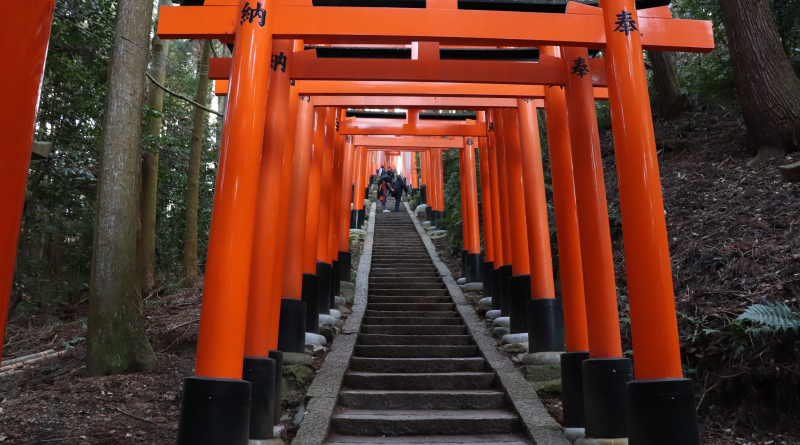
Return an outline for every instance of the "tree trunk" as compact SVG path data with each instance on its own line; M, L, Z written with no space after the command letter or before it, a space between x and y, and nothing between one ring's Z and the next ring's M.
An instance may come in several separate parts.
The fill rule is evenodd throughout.
M187 180L188 184L186 198L186 222L183 260L184 286L188 287L198 280L198 272L197 268L198 258L197 247L198 227L199 174L204 130L207 114L204 110L195 107ZM208 75L208 68L211 49L210 41L206 40L203 44L201 54L198 60L198 88L195 98L196 102L205 106L207 102L209 84Z
M140 288L142 294L146 296L155 286L155 268L156 258L155 253L156 231L156 210L158 171L160 142L157 142L148 148L147 153L143 155L142 162L140 204L140 213L141 231L139 235L137 248ZM152 44L152 51L151 74L160 84L165 85L165 60L168 56L169 48L169 40L163 41L154 33ZM160 141L162 121L160 114L163 110L164 91L152 84L148 93L148 106L158 112L159 116L151 118L149 124L149 132L155 141ZM160 6L172 6L172 0L159 0Z
M649 50L647 54L652 67L655 87L659 95L660 107L660 113L665 120L670 120L678 118L682 113L691 109L691 106L679 83L678 74L675 62L674 54L670 52L656 51Z
M757 156L756 163L774 156L797 150L800 133L800 83L782 47L768 0L720 0L728 43L734 71L738 96L747 130L748 148Z
M87 371L89 375L103 375L150 370L155 366L156 359L146 333L142 315L143 307L137 271L136 237L140 179L143 100L148 57L148 46L153 6L151 0L127 0L118 2L115 35L111 51L102 128L103 143L100 154L89 301Z

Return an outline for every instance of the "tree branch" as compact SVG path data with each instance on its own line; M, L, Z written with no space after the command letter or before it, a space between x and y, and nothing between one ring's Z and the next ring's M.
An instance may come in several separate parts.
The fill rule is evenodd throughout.
M167 93L177 98L184 100L205 111L212 113L221 117L225 115L214 110L200 104L182 95L172 91L159 83L148 72L146 74L149 80Z

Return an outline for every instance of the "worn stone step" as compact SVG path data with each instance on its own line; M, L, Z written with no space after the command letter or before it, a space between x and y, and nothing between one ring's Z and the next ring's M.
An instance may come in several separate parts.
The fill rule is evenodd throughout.
M364 314L368 317L393 317L397 318L408 317L427 317L431 316L442 317L459 317L458 313L454 311L434 311L435 314L430 313L433 311L380 311L367 309Z
M370 291L375 290L383 290L394 289L399 290L422 289L447 289L446 285L440 282L426 283L420 283L416 282L408 283L395 283L391 282L387 283L374 283L370 282L369 289Z
M451 302L452 303L368 303L367 310L376 311L380 311L421 312L427 312L431 311L442 312L451 312L455 310L455 304Z
M428 272L418 271L394 271L390 269L385 269L385 271L378 271L380 272L372 271L370 274L370 278L394 278L398 279L407 278L417 281L416 278L427 278L438 277L440 276L438 272L434 270Z
M350 409L372 409L379 407L383 410L486 410L503 408L504 392L496 390L346 390L339 393L339 405Z
M390 436L476 434L495 434L512 433L519 426L519 418L509 411L495 410L390 410L385 411L369 410L354 410L348 409L332 415L332 427L335 432L361 436Z
M366 334L406 335L463 335L469 333L465 325L451 325L438 326L432 325L362 325L361 333Z
M384 265L374 265L371 267L370 274L393 271L401 272L432 271L437 271L434 265L409 265L389 264Z
M382 296L446 296L450 294L447 289L409 289L405 290L397 289L378 289L370 288L368 291L369 295Z
M365 345L355 345L355 355L359 357L386 358L442 358L465 357L472 357L476 356L478 350L476 345L448 346L424 346L402 345L383 345L379 346Z
M494 380L494 373L469 373L465 372L445 373L371 373L351 372L345 375L344 384L347 388L356 389L389 390L455 390L490 389Z
M463 320L459 317L439 317L437 312L437 317L405 317L383 316L375 316L365 315L363 322L364 325L464 325Z
M468 345L472 344L470 335L397 335L375 334L359 334L359 344L366 345Z
M385 277L387 278L375 277L369 277L369 286L380 285L378 286L391 285L400 285L407 284L424 285L433 283L443 285L442 279L438 275L431 277L419 277L397 278Z
M452 297L448 296L394 296L372 295L368 295L368 303L423 303L452 303Z
M357 372L416 373L451 372L483 372L486 368L486 362L484 358L480 357L436 358L379 358L351 357L350 370Z
M462 435L422 436L388 437L372 437L348 436L332 434L325 443L339 445L363 445L367 444L386 445L417 445L424 444L447 445L501 444L506 445L530 445L529 441L520 435L506 434L484 434Z

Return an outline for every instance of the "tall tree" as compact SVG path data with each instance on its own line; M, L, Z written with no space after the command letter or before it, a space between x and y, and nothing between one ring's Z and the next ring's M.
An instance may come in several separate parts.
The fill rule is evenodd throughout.
M115 31L109 66L104 112L102 120L102 143L98 180L92 256L87 337L88 341L87 370L90 375L102 375L149 370L155 366L156 358L147 337L142 317L143 301L140 294L137 270L136 239L140 178L143 101L148 57L148 48L153 6L152 0L122 0L117 3Z
M680 84L674 54L670 52L658 51L651 50L646 52L652 68L655 87L659 97L659 107L662 118L669 120L677 118L682 113L691 109L689 101Z
M151 291L155 286L155 273L156 257L155 253L156 237L157 192L159 153L161 145L162 116L164 99L164 91L156 86L151 84L148 93L148 100L147 104L151 115L148 124L148 141L146 145L146 151L142 157L142 163L140 203L140 211L141 229L137 251L139 272L140 288L143 294ZM169 40L163 42L153 31L152 46L151 75L160 84L165 84L166 72L166 62L169 52ZM172 6L172 0L159 0L160 6Z
M736 81L737 92L747 130L748 148L757 155L755 162L766 160L771 156L780 155L796 150L800 144L800 83L782 47L768 0L720 0L728 43Z
M202 108L195 107L187 178L188 182L186 197L186 223L184 243L183 268L186 286L190 285L198 279L197 265L198 261L198 208L201 154L204 130L207 114ZM207 106L209 85L208 74L209 59L211 52L211 40L204 40L197 65L198 86L194 102Z

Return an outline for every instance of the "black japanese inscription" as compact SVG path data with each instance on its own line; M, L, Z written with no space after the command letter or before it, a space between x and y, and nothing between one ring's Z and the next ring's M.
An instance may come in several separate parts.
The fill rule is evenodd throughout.
M574 66L572 69L572 74L575 74L582 78L589 73L589 68L587 64L586 65L586 60L580 57L574 61Z
M280 66L281 67L281 71L285 73L286 72L287 58L283 51L278 54L280 55L272 54L271 61L271 68L276 72Z
M492 122L490 122L489 126L488 131L494 131L494 123Z
M252 8L249 2L246 2L244 7L241 13L240 25L243 25L246 21L252 24L255 19L261 19L256 23L261 27L265 26L266 16L266 11L262 8L262 4L259 2L256 3L256 8Z
M468 137L467 142L466 140L466 145L471 146L473 146L473 141L471 137Z
M345 142L348 143L353 143L354 141L354 136L352 135L348 135L347 137L346 135Z
M309 96L300 96L300 101L306 101L310 103L311 99L311 97Z
M622 9L621 14L617 14L616 16L618 20L615 24L618 27L613 31L618 32L622 32L629 36L631 31L638 31L635 21L632 14Z

